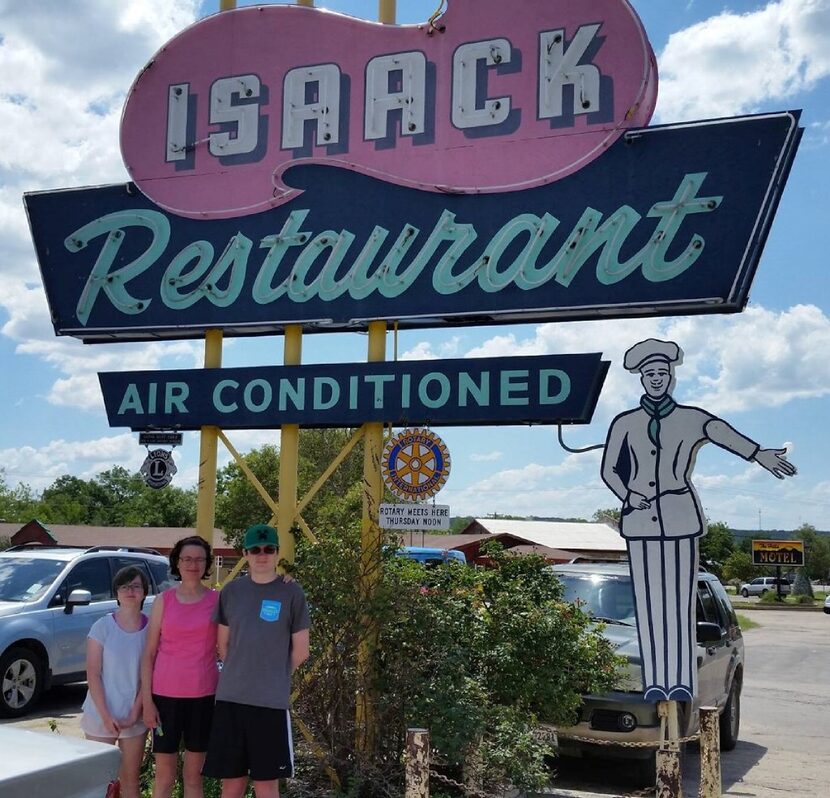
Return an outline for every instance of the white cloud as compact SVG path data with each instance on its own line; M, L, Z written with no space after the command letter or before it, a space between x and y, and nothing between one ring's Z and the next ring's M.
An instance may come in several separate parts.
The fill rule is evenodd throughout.
M470 454L469 459L473 462L494 462L499 460L503 457L503 453L500 451L493 451L485 453L474 453Z
M438 344L434 350L432 344L427 342L420 342L400 355L399 360L426 360L454 358L459 356L462 339L458 336L452 336L451 338Z
M802 147L810 149L826 146L830 143L830 120L815 122L810 123L806 128L802 144Z
M0 450L0 462L4 462L5 480L10 485L24 483L39 491L47 487L62 474L70 473L87 480L117 464L133 471L138 470L146 455L145 450L137 446L137 440L130 432L86 441L54 440L41 447L26 446L12 449Z
M56 383L49 398L56 404L89 408L100 406L94 371L123 364L123 359L156 367L161 356L151 346L144 357L121 347L107 355L66 340L55 340L20 196L27 191L62 188L124 180L127 176L118 151L118 131L121 109L128 88L143 66L163 43L195 19L199 0L86 0L82 3L67 3L56 0L21 1L0 0L0 17L3 21L0 44L0 231L2 271L0 278L0 315L9 314L1 332L19 344L17 353L34 355L54 365L65 377Z
M786 100L801 91L811 89L816 82L830 75L830 0L779 0L769 3L760 10L743 14L727 11L672 34L659 57L660 86L657 112L662 122L735 115L759 110L766 102Z
M830 394L830 363L825 353L830 350L830 320L817 306L799 305L779 314L759 307L751 308L728 322L720 319L721 334L716 334L717 346L706 345L706 339L712 340L711 329L706 336L701 329L691 340L692 346L701 348L712 369L712 375L701 374L692 395L693 401L716 412L743 411L756 408L778 407L797 399L819 398Z
M101 411L103 407L97 373L109 371L136 371L160 369L165 367L194 368L201 366L203 355L202 342L188 341L156 342L149 344L85 345L74 339L52 337L46 339L34 337L23 340L16 348L18 354L33 355L48 363L66 376L57 379L47 397L48 401L55 405L94 411Z
M698 404L713 412L723 413L781 406L796 399L818 398L830 394L830 361L822 354L830 350L830 319L815 305L798 305L783 311L771 311L759 306L751 306L741 314L539 324L529 336L521 337L514 333L496 335L463 353L464 358L600 352L611 364L599 402L596 418L604 421L637 401L642 390L638 378L624 370L621 365L625 351L635 343L649 337L676 341L685 352L683 364L678 368L675 394L679 401ZM433 356L429 343L422 342L413 347L422 357Z

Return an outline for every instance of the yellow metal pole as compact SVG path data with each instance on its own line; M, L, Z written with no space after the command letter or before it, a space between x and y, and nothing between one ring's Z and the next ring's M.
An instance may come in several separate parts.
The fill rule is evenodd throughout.
M383 440L383 423L366 423L364 427L364 476L363 515L361 529L361 563L360 586L361 598L365 608L373 595L380 576L381 537L378 522L379 505L382 498L381 460ZM362 619L363 627L358 649L358 691L356 705L356 749L365 753L372 752L375 742L375 701L370 689L374 667L377 632L376 622L367 612ZM387 323L380 321L375 321L368 324L368 362L380 362L385 360ZM378 19L382 24L394 24L396 16L396 0L379 0Z
M298 461L299 439L299 424L283 424L281 428L279 474L279 489L277 525L280 545L280 558L293 564L295 556L295 541L291 532L297 512ZM284 331L284 366L300 365L301 361L302 327L298 325L288 325Z
M387 24L394 24L396 20L396 0L379 0L378 20L382 23Z
M218 428L214 426L205 426L201 428L199 470L197 502L197 534L212 544L215 521L215 508ZM223 334L221 330L214 329L206 331L204 364L205 368L221 368Z
M214 426L203 426L200 435L200 448L199 471L197 491L197 534L212 544L215 521L215 506L218 439L218 428ZM204 368L221 368L223 335L222 330L214 329L205 332ZM220 11L233 10L236 6L236 0L220 0Z
M383 493L381 474L381 461L383 441L383 422L364 424L364 479L363 512L361 531L361 576L360 581L361 599L365 606L374 594L380 577L381 535L378 521L379 507ZM356 711L357 749L367 753L373 751L375 740L375 701L370 688L373 673L377 634L376 621L367 613L363 618L363 631L358 650L358 669L359 679ZM368 362L380 362L385 360L386 336L386 322L369 322L368 333Z

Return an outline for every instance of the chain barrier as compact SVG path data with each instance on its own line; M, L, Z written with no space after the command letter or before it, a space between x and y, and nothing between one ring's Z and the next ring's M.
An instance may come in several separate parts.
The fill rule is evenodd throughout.
M430 777L435 779L446 785L462 791L465 795L472 796L472 798L499 798L497 795L479 790L464 784L442 774L430 768L429 773Z
M661 741L619 741L601 740L577 735L565 734L558 734L559 739L565 739L602 746L615 746L633 748L658 748L662 745ZM698 733L668 741L666 742L681 744L698 740L700 735Z
M619 741L601 740L574 734L562 733L553 729L537 728L533 731L534 738L540 741L546 741L556 743L562 739L572 740L578 742L602 746L616 746L628 748L652 748L657 749L662 745L661 741ZM429 776L449 787L455 788L471 798L498 798L495 794L485 792L453 779L430 768ZM669 742L680 744L699 740L701 734L695 733ZM654 788L645 788L631 793L632 796L647 796L655 794Z

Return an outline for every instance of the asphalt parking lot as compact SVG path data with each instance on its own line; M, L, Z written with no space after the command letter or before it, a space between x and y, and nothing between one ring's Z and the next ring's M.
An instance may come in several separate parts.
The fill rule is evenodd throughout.
M731 798L780 798L787 795L797 798L826 798L830 793L830 746L827 742L827 709L830 705L830 614L795 610L741 610L760 626L745 632L746 660L740 739L734 751L725 753L722 758L723 796ZM578 798L593 796L623 798L643 794L632 789L626 764L610 760L563 762L555 789L548 795ZM683 794L688 798L697 796L699 783L699 754L696 744L686 747L683 763Z

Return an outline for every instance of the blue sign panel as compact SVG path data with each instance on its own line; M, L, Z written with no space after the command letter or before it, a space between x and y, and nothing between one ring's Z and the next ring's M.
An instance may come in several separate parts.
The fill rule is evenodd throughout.
M270 333L290 324L303 324L308 331L364 329L370 320L387 319L411 327L741 311L799 140L798 112L631 130L600 157L575 174L551 184L506 194L458 195L432 193L394 185L331 166L294 166L290 181L304 193L280 208L241 218L197 220L162 212L131 185L28 194L25 201L56 332L92 341L193 337L210 328L222 328L228 335Z
M385 422L400 425L426 424L440 426L467 425L582 423L590 422L609 364L597 353L590 354L398 362L99 373L110 427L126 426L136 430L155 428L193 430L209 424L228 429L276 428L284 424L298 424L305 427L347 427L369 422Z

